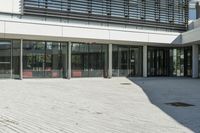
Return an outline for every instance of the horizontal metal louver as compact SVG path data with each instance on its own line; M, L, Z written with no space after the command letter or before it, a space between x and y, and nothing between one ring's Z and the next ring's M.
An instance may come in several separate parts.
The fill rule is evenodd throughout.
M188 21L188 0L24 0L24 14L44 16L55 17L91 21L110 23L123 24L138 26L143 26L161 28L183 31L187 29Z

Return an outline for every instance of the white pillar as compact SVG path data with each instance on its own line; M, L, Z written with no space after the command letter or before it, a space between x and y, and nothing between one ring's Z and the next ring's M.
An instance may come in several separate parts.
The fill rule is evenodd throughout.
M194 78L198 78L198 45L192 45L192 77Z
M71 42L69 42L68 47L68 79L72 78L71 77L71 46L72 46Z
M145 46L147 45L143 46L143 77L147 77L147 46Z
M112 78L112 44L109 44L109 48L108 52L109 50L108 57L109 55L108 60L109 63L107 64L109 64L108 69L108 78Z
M23 39L21 39L20 42L20 78L22 81L23 77Z

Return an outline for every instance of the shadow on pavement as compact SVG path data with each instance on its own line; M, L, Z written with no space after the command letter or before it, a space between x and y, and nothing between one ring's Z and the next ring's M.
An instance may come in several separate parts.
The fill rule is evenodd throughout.
M167 114L175 120L184 126L196 133L200 133L200 79L180 78L166 78L160 77L162 78L129 78L131 81L141 87L148 97L152 104L156 105L158 107ZM185 104L194 105L195 106L174 106L170 103L180 104L181 103Z

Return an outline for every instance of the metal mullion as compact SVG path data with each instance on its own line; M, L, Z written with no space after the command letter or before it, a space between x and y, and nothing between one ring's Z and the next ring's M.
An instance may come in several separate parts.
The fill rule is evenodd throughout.
M12 56L13 52L13 41L14 40L10 41L10 59L11 57L10 64L10 77L12 80L13 76L12 67L13 55Z

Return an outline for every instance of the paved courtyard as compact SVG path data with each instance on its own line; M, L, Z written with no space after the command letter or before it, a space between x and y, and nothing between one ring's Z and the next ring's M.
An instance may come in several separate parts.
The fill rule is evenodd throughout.
M200 133L200 79L186 79L164 78L132 78L134 79L120 78L105 79L99 78L87 78L83 79L74 79L70 80L62 79L34 79L19 81L21 80L0 80L0 133L188 133L193 132ZM185 102L196 106L184 107L176 107L165 104L171 102Z

